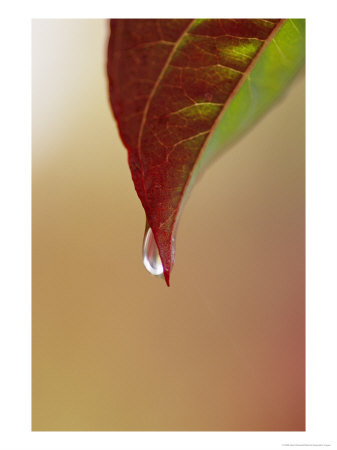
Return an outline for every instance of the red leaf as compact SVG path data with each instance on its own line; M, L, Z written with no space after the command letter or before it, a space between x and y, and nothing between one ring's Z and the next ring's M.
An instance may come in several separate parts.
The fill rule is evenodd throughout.
M108 73L111 105L118 124L120 135L128 151L128 158L134 184L145 211L148 223L152 229L163 265L167 286L174 258L174 247L173 243L177 221L183 199L195 166L220 116L224 111L252 68L257 56L283 22L277 19L257 20L244 19L240 20L222 19L197 20L185 19L145 19L127 20L111 20L111 34L108 49ZM250 43L249 55L244 58L237 57L241 42Z

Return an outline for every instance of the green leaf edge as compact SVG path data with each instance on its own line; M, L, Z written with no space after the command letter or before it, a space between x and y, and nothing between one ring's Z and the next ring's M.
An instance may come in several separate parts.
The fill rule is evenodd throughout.
M261 55L251 72L223 114L194 170L191 180L185 194L186 198L201 171L218 156L234 144L234 142L253 126L284 93L304 64L305 58L305 19L287 19Z

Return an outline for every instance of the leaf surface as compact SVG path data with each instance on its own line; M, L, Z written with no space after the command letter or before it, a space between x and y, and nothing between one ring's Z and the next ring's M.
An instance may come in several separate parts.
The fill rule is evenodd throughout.
M201 169L256 121L280 95L304 63L304 20L257 19L115 19L110 21L111 32L108 49L108 71L110 100L122 140L128 151L128 159L135 188L145 210L147 221L153 232L163 266L165 279L168 285L174 257L177 222L185 201Z

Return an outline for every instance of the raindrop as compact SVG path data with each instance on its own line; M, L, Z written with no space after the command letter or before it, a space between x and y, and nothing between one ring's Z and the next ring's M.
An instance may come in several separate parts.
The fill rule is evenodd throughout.
M155 241L153 233L150 227L146 227L144 236L143 247L143 262L145 267L152 275L159 276L163 276L163 267L156 242Z

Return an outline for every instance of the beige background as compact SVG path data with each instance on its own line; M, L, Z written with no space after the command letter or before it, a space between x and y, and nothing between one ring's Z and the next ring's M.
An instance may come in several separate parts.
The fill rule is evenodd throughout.
M177 237L176 263L171 278L172 287L146 273L141 260L141 247L145 218L127 167L126 151L120 141L108 103L105 70L107 22L100 20L34 20L32 65L33 139L33 245L32 430L305 430L304 267L304 168L304 75L297 79L284 99L249 133L206 172L194 189L182 215Z

